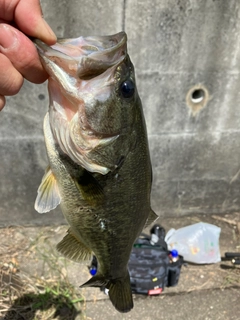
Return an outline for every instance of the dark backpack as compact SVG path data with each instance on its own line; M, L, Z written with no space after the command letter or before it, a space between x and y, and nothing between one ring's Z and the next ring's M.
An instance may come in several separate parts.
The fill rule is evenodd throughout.
M161 293L165 287L168 287L177 285L179 279L181 267L183 263L183 257L179 255L176 262L172 262L170 257L171 253L167 249L167 245L163 238L159 238L155 244L151 241L151 237L143 233L137 240L134 245L129 259L128 268L129 269L131 286L133 293L156 295Z

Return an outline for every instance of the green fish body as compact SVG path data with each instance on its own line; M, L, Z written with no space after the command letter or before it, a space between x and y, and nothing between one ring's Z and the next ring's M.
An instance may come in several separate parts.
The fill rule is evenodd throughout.
M109 298L118 311L127 312L134 308L127 265L134 241L139 235L144 227L154 221L157 217L150 207L150 197L152 176L145 122L143 115L141 102L137 92L133 66L127 53L125 32L111 36L65 39L50 47L36 39L38 51L44 67L49 74L49 91L50 103L49 110L44 120L44 134L49 164L40 186L34 208L41 213L50 211L59 205L70 227L67 234L57 246L58 251L68 258L77 261L90 260L93 254L98 258L98 273L82 286L103 286L109 289Z

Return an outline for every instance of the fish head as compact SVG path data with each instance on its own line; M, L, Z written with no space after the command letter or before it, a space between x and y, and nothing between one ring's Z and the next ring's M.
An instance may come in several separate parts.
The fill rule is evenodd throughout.
M75 162L79 164L89 171L105 174L120 166L135 143L136 139L136 133L134 129L137 118L136 106L139 102L135 81L134 68L127 53L127 36L123 31L115 35L91 37L83 37L59 40L56 44L50 47L39 40L35 41L43 66L49 75L48 86L50 102L49 113L50 124L54 137L60 148L64 152Z

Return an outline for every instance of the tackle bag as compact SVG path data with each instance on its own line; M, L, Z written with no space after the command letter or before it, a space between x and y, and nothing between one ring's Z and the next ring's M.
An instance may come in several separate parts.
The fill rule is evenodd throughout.
M164 240L165 235L165 231L160 225L155 225L151 230L151 236L143 234L138 238L134 244L130 257L128 265L129 272L132 291L134 293L141 294L156 295L161 293L165 287L175 286L178 282L183 261L183 257L177 254L174 258L171 253L167 248L167 244Z

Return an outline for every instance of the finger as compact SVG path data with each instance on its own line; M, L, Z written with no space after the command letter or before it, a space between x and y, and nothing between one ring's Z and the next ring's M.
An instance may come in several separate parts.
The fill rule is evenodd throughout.
M6 56L10 60L12 64L23 76L23 77L32 82L37 83L42 83L49 77L43 68L41 63L35 46L30 39L29 39L22 33L18 30L9 25L5 24L0 24L0 52Z
M0 95L0 112L2 110L5 105L6 102L5 97Z
M43 18L39 0L18 0L18 4L15 10L14 19L19 27L23 32L30 36L38 38L48 44L51 45L55 43L57 39L55 34L47 23Z
M18 93L23 83L23 78L21 74L17 71L7 57L0 53L0 68L1 72L0 83L0 96L11 95Z
M38 38L50 45L56 43L56 36L52 30L43 18L39 0L0 0L0 5L1 9L0 14L0 18L2 21L12 23L12 22L16 23L21 30L28 35L34 37Z

